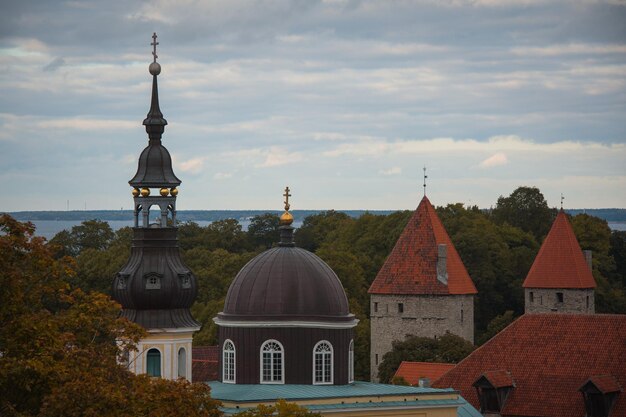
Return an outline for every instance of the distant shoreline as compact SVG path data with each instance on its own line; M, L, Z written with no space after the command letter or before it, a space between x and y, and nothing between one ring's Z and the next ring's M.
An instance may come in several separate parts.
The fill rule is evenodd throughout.
M65 221L81 221L95 219L109 221L129 221L133 219L133 210L73 210L71 211L26 211L8 212L11 216L20 221L50 220ZM176 217L181 221L213 221L229 219L245 220L260 214L270 213L280 215L283 211L275 210L179 210ZM601 209L571 209L565 210L568 214L573 215L584 213L601 218L609 222L626 222L626 209L608 208ZM387 215L400 210L334 210L346 214L352 217L358 217L366 213L378 215ZM302 220L306 217L329 210L292 210L291 212L296 220Z

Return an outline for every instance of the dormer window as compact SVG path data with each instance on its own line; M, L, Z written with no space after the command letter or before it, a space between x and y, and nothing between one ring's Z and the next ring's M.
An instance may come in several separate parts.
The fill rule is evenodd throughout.
M603 375L601 376L592 376L579 390L583 396L586 412L586 417L611 417L611 412L618 396L623 390L614 377L610 375Z
M118 274L117 287L117 289L124 290L122 289L126 289L127 285L127 280L129 276L130 275L122 274Z
M181 286L183 289L187 289L191 288L191 277L190 273L186 273L184 274L179 274L179 278Z
M486 372L474 382L473 386L476 388L479 399L481 411L483 413L500 413L503 408L510 393L515 385L509 372L503 370Z
M153 273L146 275L145 280L145 288L148 290L153 290L160 289L161 287L161 276L157 274Z

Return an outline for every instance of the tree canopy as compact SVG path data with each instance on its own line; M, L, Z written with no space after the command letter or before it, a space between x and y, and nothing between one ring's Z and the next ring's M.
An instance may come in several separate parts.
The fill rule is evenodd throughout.
M482 342L491 338L505 323L524 313L524 300L522 284L553 221L556 210L549 208L542 193L536 187L519 187L507 197L500 197L492 211L458 203L435 208L478 290L475 300L475 340ZM336 272L346 291L352 311L360 321L355 330L355 377L360 380L369 379L369 297L367 291L411 216L413 211L400 211L385 215L366 213L357 218L331 210L306 217L295 235L297 245L313 251ZM202 329L193 337L196 345L217 344L217 328L212 319L223 307L224 298L235 275L252 258L278 241L278 216L269 213L253 217L246 232L235 219L218 221L204 227L192 222L179 225L179 240L183 258L198 278L199 290L197 301L191 311L202 324ZM50 242L58 245L54 251L58 260L77 251L74 267L77 272L66 280L87 292L94 291L109 293L112 278L128 258L132 236L131 228L120 229L111 237L105 222L91 222L87 224L89 232L61 232ZM626 232L611 231L604 220L584 214L570 218L582 248L593 250L594 276L598 285L596 292L596 312L626 313ZM78 244L80 235L100 236L98 245Z
M139 326L119 317L120 306L104 294L73 288L70 283L76 276L74 259L66 256L59 259L54 252L55 246L46 245L44 239L33 236L34 228L31 224L23 224L3 214L0 218L0 284L4 290L0 294L0 394L0 414L4 416L121 416L135 415L156 416L184 415L189 416L219 416L218 403L210 398L210 389L204 384L191 384L181 381L170 381L134 375L118 362L124 349L134 350L136 343L146 332Z
M392 350L384 355L378 369L378 374L379 378L382 383L390 383L392 378L402 361L436 362L451 363L456 363L462 360L473 351L474 347L470 342L456 335L448 333L438 338L430 338L407 335L404 341L392 341Z

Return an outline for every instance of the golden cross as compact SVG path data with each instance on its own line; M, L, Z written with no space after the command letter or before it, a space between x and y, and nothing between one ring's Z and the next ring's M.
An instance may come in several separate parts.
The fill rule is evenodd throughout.
M157 37L156 33L154 32L152 36L153 41L151 44L153 47L153 53L152 51L154 61L152 62L156 62L156 60L158 57L158 55L156 53L156 46L160 43L156 41Z
M288 211L290 207L289 201L289 197L291 196L289 187L288 186L285 188L285 192L283 195L285 198L285 202L284 200L285 206L285 210Z

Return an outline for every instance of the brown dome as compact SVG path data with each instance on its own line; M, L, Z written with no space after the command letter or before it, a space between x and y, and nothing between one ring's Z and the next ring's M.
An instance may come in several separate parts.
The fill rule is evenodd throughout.
M341 283L332 269L316 255L303 249L289 246L279 246L266 251L255 257L242 268L231 284L225 300L224 311L218 315L219 320L234 321L328 321L333 322L354 321L354 315L350 314L347 298Z

